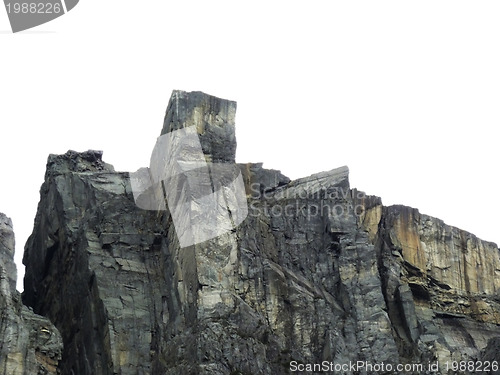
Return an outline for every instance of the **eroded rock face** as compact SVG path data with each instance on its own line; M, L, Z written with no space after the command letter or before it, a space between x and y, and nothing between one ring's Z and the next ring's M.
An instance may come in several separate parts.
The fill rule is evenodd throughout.
M26 274L23 301L55 324L64 340L62 374L288 374L292 363L320 363L325 360L339 365L362 360L371 364L428 363L491 358L500 333L499 278L500 264L498 247L404 206L383 207L380 199L350 188L346 166L291 182L278 171L263 169L261 164L239 164L248 199L248 216L238 227L207 241L181 248L170 211L142 210L135 203L128 173L117 173L101 159L100 151L50 156L33 233L25 249ZM234 119L236 104L200 93L174 92L168 107L162 134L195 125L207 163L233 163L235 150ZM213 224L225 225L222 214Z
M208 162L223 162L234 163L236 150L235 124L236 106L236 102L222 99L199 92L192 92L188 93L183 91L175 90L172 95L168 105L161 134L165 134L173 131L191 126L195 126L203 150Z
M12 230L12 221L0 212L0 374L4 375L47 374L59 374L58 370L62 352L62 341L58 331L47 318L34 314L32 310L22 305L20 295L16 288L16 267L14 263L14 234Z
M101 152L90 151L81 154L70 152L61 156L50 156L34 231L27 243L24 261L27 266L23 300L37 312L50 318L61 333L64 344L62 374L132 374L151 373L154 332L163 319L160 315L164 285L162 281L161 230L156 212L139 210L134 206L127 173L117 173L101 161Z
M381 272L386 285L385 291L388 310L394 328L401 340L401 345L409 352L417 350L428 360L436 359L441 363L456 361L480 359L480 353L487 345L489 340L499 336L500 311L499 264L499 249L495 244L481 240L469 233L446 225L440 220L419 213L418 210L403 206L382 207L382 215L379 222L378 241L381 245Z

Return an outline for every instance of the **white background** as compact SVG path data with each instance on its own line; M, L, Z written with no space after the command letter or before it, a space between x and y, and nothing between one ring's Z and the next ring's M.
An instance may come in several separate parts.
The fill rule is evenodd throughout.
M278 169L293 179L348 164L352 186L383 198L384 204L406 204L493 242L500 242L497 213L500 209L497 130L500 120L500 4L495 1L268 1L176 1L82 0L69 14L26 32L11 34L6 12L0 7L0 157L1 163L0 210L13 219L17 238L16 257L19 269L26 237L31 232L48 154L91 149L104 149L104 160L122 171L133 171L149 163L150 152L161 129L166 105L173 89L196 90L238 101L237 124L237 162L264 162L265 167ZM22 289L22 269L17 286Z

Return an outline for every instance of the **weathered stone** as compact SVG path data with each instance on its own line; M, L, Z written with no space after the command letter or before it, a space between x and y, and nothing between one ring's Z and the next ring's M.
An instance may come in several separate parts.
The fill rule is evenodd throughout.
M128 173L116 173L102 159L99 151L50 156L33 233L25 249L26 278L23 301L39 313L50 318L60 331L65 345L61 367L62 373L75 374L290 374L290 362L347 364L358 361L377 363L423 363L490 358L500 335L499 247L405 206L383 207L381 199L350 188L347 166L292 181L277 171L263 169L261 164L239 164L248 199L248 216L240 225L206 241L187 246L181 244L166 201L158 212L151 208L166 196L159 190L151 195L147 185L140 187L142 194L135 201ZM230 166L235 156L234 119L236 103L201 94L175 91L169 103L162 134L196 125L205 162ZM163 184L181 194L199 180L197 174ZM221 215L214 219L213 226L230 224L223 214L231 205L220 198ZM202 215L200 205L191 211ZM361 370L344 373L371 373ZM139 175L150 175L144 168Z
M37 312L50 318L60 331L64 342L62 373L69 374L134 374L151 372L151 343L156 323L155 309L161 307L161 273L160 246L157 237L161 229L158 222L155 226L157 212L138 210L133 203L127 173L115 173L101 161L99 153L91 153L97 156L82 167L81 162L88 159L69 151L65 156L50 156L45 182L41 190L42 197L34 230L27 243L24 261L27 265L23 300Z
M484 365L489 367L490 374L495 375L500 374L500 337L496 337L488 341L488 345L485 347L481 353L480 362Z
M203 151L207 157L207 161L212 162L221 162L234 163L236 150L235 124L236 102L222 99L199 92L187 92L175 90L172 94L167 109L161 134L165 134L173 131L195 125Z
M253 198L257 198L261 196L266 192L273 190L290 182L289 178L285 176L279 171L266 169L262 167L264 163L247 163L245 164L239 164L245 185L245 189L248 195Z
M496 244L480 240L474 235L445 224L440 220L421 214L417 210L402 206L393 206L388 208L386 222L390 224L391 228L389 236L396 248L401 251L404 259L424 274L462 293L484 294L493 295L500 291L500 260L498 256L498 248Z
M16 288L16 267L14 263L14 234L12 230L12 221L0 212L0 374L4 375L47 374L59 374L59 364L62 352L62 340L58 331L47 318L34 314L32 310L22 305L20 295Z
M397 297L398 303L400 307L405 326L409 337L415 343L420 335L418 329L418 323L417 319L412 291L408 284L402 284L397 290ZM428 337L426 341L428 341Z

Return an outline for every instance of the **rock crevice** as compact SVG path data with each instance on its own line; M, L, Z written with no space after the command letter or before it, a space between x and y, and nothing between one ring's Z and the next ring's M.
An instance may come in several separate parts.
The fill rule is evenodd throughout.
M26 268L24 303L51 321L60 333L64 347L58 369L63 374L288 374L292 364L332 363L340 365L360 361L373 364L424 364L466 360L499 360L495 350L500 334L500 260L498 247L406 206L383 206L380 199L350 187L347 166L293 181L274 170L264 169L261 163L238 164L248 206L247 217L236 227L228 215L217 216L213 223L230 229L213 238L184 247L169 207L159 211L142 209L135 203L149 194L146 188L142 197L134 196L129 174L117 172L102 160L102 152L90 151L49 157L34 229L23 255ZM234 122L236 103L200 93L174 92L168 106L161 135L195 126L206 163L234 164L236 146ZM195 180L176 180L178 194L188 191L184 187ZM234 209L218 197L220 212ZM189 207L194 218L203 213L199 205ZM346 374L374 372L361 369ZM444 373L443 368L426 373Z

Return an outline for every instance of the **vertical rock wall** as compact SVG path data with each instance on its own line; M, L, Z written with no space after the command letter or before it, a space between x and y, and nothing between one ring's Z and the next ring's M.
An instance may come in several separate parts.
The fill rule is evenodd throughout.
M14 236L11 220L0 212L0 374L4 375L51 374L57 375L62 352L62 341L58 331L47 318L34 314L32 310L22 305L20 295L16 288L16 267L14 263Z
M69 152L65 155L49 157L46 180L41 189L41 199L33 233L27 243L24 261L26 265L25 290L22 300L37 312L49 318L61 332L64 344L62 374L150 374L154 350L155 333L161 321L159 313L162 303L161 295L164 287L161 281L163 265L160 253L161 233L155 212L139 210L134 205L127 173L115 173L110 166L103 163L99 152L90 151L82 154Z
M135 203L128 174L116 172L102 160L100 151L50 156L33 233L25 248L26 277L23 301L38 313L48 317L60 331L64 344L62 374L288 374L292 363L350 362L426 364L436 361L494 358L494 346L500 336L499 303L499 247L405 206L384 207L379 199L350 188L346 166L291 182L278 171L263 169L261 164L239 164L247 195L248 216L238 227L209 240L182 248L168 207L162 211L141 210ZM235 103L203 94L174 91L168 107L162 134L195 125L206 162L233 164L236 144L234 136ZM225 224L222 214L213 223ZM346 374L371 372L347 370ZM221 204L221 213L230 208Z

